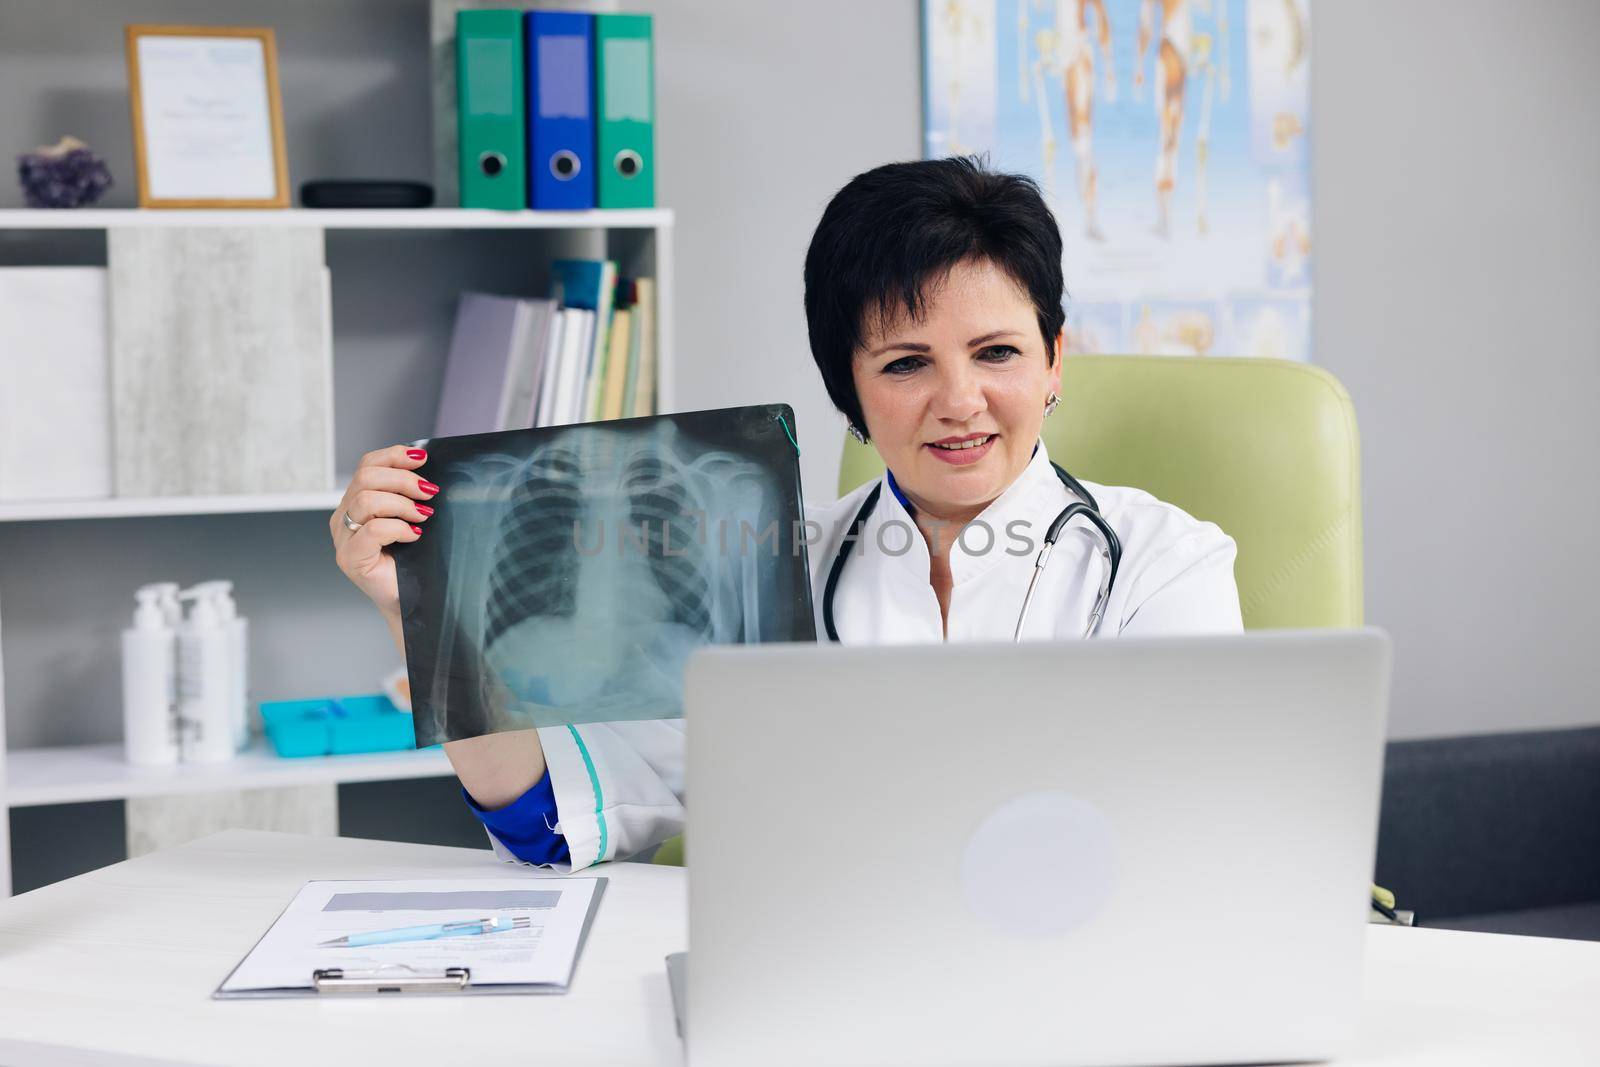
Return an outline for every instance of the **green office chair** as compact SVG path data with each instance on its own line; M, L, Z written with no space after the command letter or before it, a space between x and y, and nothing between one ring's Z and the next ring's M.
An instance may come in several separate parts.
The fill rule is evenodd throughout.
M651 860L652 863L664 865L683 866L685 861L685 839L683 835L678 835L662 843L658 848Z
M1267 359L1213 357L1075 356L1065 361L1061 407L1044 422L1043 437L1053 459L1077 476L1096 483L1139 487L1199 518L1215 522L1237 542L1236 578L1246 628L1359 627L1363 620L1363 600L1358 437L1353 405L1341 384L1330 373L1311 365ZM874 448L846 439L839 480L840 495L881 474L883 466ZM684 848L681 836L663 844L654 862L682 864Z
M1079 477L1095 483L1139 487L1199 518L1217 523L1239 545L1235 573L1247 629L1362 626L1363 600L1358 437L1353 405L1341 384L1329 373L1311 365L1268 359L1212 357L1076 356L1065 361L1059 410L1044 421L1043 436L1052 459ZM846 440L839 483L841 494L880 474L884 468L874 448Z

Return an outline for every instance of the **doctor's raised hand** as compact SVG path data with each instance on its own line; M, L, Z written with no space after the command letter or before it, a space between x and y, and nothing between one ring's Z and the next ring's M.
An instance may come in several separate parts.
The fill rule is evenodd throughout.
M422 534L421 524L435 511L430 502L441 490L417 472L427 461L425 450L398 445L365 454L329 522L339 568L377 607L384 618L397 628L400 611L395 563L386 546L394 543L416 541Z
M397 445L367 453L362 459L329 523L337 564L346 577L374 603L387 624L397 648L404 655L396 566L388 545L415 541L423 536L425 521L433 515L443 488L427 479L421 471L428 459L425 450ZM526 730L445 743L444 749L464 787L477 805L486 810L501 807L522 795L545 775L545 761L536 730Z

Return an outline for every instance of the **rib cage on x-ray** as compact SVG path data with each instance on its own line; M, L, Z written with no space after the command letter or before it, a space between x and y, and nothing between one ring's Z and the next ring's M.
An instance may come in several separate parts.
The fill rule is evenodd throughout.
M580 469L576 455L548 447L523 465L526 480L515 486L499 524L499 537L489 575L488 623L482 647L491 647L500 634L525 617L543 614L561 616L574 614L576 555L566 551L571 524L581 521L584 508Z
M526 456L486 455L451 465L445 482L452 523L444 622L435 647L444 669L435 671L432 705L472 721L475 733L537 725L679 714L682 663L699 644L760 641L764 604L773 615L772 567L761 557L792 545L788 536L753 544L755 538L781 520L777 486L761 467L734 454L680 447L679 432L670 422L654 420L635 429L555 435ZM483 676L474 687L460 684L475 673Z

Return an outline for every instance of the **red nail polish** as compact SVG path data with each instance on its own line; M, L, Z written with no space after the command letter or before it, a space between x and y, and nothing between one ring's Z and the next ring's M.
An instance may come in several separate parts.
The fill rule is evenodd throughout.
M426 451L419 449L409 449L406 454L410 460L422 460L426 459Z
M412 524L411 528L414 533L418 535L421 535L423 531L422 531L421 527Z
M424 492L431 496L436 495L441 491L439 486L426 480L419 480L419 488Z
M416 507L419 512L426 516L430 516L434 513L434 509L430 506L418 504Z

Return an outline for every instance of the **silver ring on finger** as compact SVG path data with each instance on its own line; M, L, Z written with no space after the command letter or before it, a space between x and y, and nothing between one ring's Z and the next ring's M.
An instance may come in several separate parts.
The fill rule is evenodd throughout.
M348 510L344 510L341 517L346 528L352 532L356 532L360 530L364 524L356 522L350 516Z

